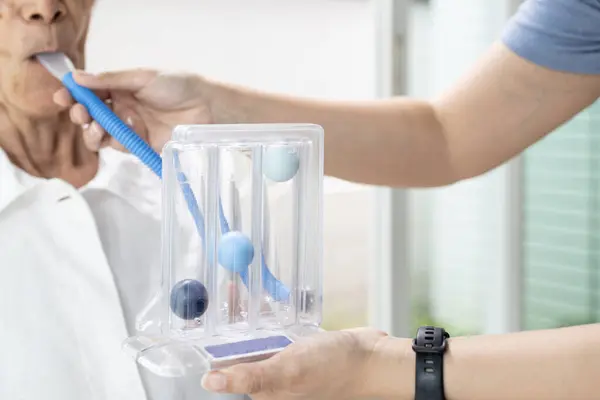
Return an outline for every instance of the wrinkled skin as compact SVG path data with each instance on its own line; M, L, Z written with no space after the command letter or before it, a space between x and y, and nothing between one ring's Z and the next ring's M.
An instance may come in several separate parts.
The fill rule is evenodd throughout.
M68 111L53 102L53 94L62 86L32 57L37 53L47 51L60 51L66 53L78 68L84 68L84 49L94 0L0 0L0 98L0 145L14 164L35 176L50 178L62 178L79 187L91 179L97 170L97 160L94 154L86 149L79 134L80 129L69 120Z
M250 394L253 400L305 400L334 399L338 400L359 398L366 393L365 380L374 350L380 341L386 334L377 330L365 328L327 332L296 342L280 353L265 361L237 365L221 371L208 373L203 380L204 387L214 392L229 393ZM216 377L217 386L210 385Z

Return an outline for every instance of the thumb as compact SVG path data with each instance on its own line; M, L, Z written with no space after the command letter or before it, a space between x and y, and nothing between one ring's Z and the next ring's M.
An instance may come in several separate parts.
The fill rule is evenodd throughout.
M222 370L209 372L202 378L202 386L207 390L213 392L236 394L256 394L260 393L264 390L272 391L280 380L278 369L272 367L272 364L267 362L260 362L241 364Z
M158 74L156 71L145 69L133 69L131 70L117 71L98 74L92 74L88 72L80 71L76 71L73 75L74 79L77 83L90 89L103 90L120 90L136 92L148 85Z

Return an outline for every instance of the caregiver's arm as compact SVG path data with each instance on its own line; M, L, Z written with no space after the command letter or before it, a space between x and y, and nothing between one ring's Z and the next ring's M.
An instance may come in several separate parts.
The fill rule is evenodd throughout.
M432 102L404 98L364 103L316 101L262 93L245 88L214 82L200 77L184 80L150 71L102 74L100 79L76 77L78 82L95 89L109 89L116 94L130 91L139 103L130 107L138 110L148 128L143 136L159 149L167 138L170 126L180 123L308 122L324 125L325 130L325 173L358 182L397 186L431 186L448 184L484 173L514 156L597 99L600 94L600 49L596 43L600 33L600 10L597 0L528 0L507 28L501 43L496 43L468 74L443 95ZM90 122L85 110L81 108L72 113L75 123ZM113 96L113 106L117 109L128 103L122 96ZM85 136L95 145L103 138L100 134ZM59 96L61 105L69 105L64 96Z
M253 398L264 400L279 400L375 398L384 399L413 400L415 383L415 358L410 339L386 337L383 333L370 329L355 329L348 331L326 332L297 342L270 359L253 363L241 364L205 375L201 384L208 390L226 393L251 394ZM566 399L583 400L597 398L600 391L600 381L597 377L600 370L600 324L567 328L507 334L451 338L444 359L444 387L447 400L562 400Z
M327 174L355 181L400 186L419 186L442 185L483 173L506 161L523 150L594 101L600 94L600 50L597 39L600 35L600 8L597 0L530 0L525 2L506 28L501 43L494 45L469 73L442 96L432 103L408 99L398 99L360 104L303 101L276 96L263 95L240 89L217 86L212 97L217 122L252 122L275 121L314 122L325 126L325 165Z
M500 399L523 400L540 400L589 399L596 398L600 392L600 380L597 375L600 370L600 324L541 331L534 331L511 334L454 338L450 340L444 363L445 394L448 400L495 400ZM385 398L412 399L414 394L405 392L413 387L406 384L406 378L414 385L414 355L405 339L386 338L381 340L375 353L369 375L369 395Z
M404 98L365 103L312 101L255 92L247 89L218 84L211 85L210 96L214 118L219 123L244 122L311 122L323 125L325 132L325 173L353 181L396 186L431 186L448 184L486 172L513 157L595 100L600 94L600 76L572 74L554 71L535 65L519 57L501 44L496 44L465 78L433 103Z

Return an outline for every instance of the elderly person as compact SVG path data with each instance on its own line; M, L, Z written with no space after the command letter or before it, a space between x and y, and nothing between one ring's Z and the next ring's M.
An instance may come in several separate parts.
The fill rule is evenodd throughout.
M80 74L75 78L82 84L101 91L102 95L115 101L115 107L124 106L144 123L143 136L158 149L168 138L173 115L195 117L197 123L284 122L307 121L325 126L325 168L327 174L359 182L399 186L428 186L445 185L482 174L510 159L597 100L600 95L600 2L596 0L527 0L505 31L502 41L494 45L473 71L446 94L432 102L401 99L361 103L318 102L262 93L193 76L162 75L150 70L110 73L97 77ZM217 392L250 393L258 400L340 399L360 396L405 399L493 400L497 399L550 400L598 398L600 391L600 324L559 329L491 336L446 339L441 327L421 327L415 349L411 340L387 337L384 333L368 329L324 333L298 342L267 361L240 365L207 374L202 384ZM99 126L93 122L85 134L88 145L94 149L108 142ZM82 105L71 107L73 121L82 125L91 122ZM72 103L65 90L56 93L55 101L66 108Z
M0 399L47 400L144 400L220 398L184 381L161 379L139 370L134 362L121 352L121 342L134 331L135 317L158 287L160 235L158 200L160 195L159 180L128 155L113 150L91 151L85 146L80 127L70 121L68 112L54 103L51 96L61 86L33 57L37 52L58 50L67 53L79 69L84 67L84 48L94 0L1 0L0 5L0 176L0 342Z

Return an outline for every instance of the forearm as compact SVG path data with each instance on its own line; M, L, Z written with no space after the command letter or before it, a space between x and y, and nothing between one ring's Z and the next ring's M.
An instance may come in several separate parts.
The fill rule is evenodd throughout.
M404 99L368 102L336 102L301 99L262 93L242 88L212 83L212 113L217 123L251 123L274 122L313 123L323 126L325 133L325 174L360 183L395 186L436 186L452 183L454 179L448 155L445 137L431 105L426 102Z
M565 399L582 400L593 399L600 391L600 381L597 376L600 366L600 324L541 331L522 332L513 334L451 338L445 355L444 368L445 393L448 400L496 400L500 399L523 400L561 400ZM369 376L370 395L387 398L414 399L414 356L408 340L388 338L379 346Z
M212 114L216 123L302 122L321 124L325 130L325 171L328 175L370 184L416 187L444 185L485 173L516 155L596 100L600 94L600 76L580 75L553 71L531 64L511 52L502 45L496 44L465 77L433 103L409 99L395 99L360 103L313 101L260 93L245 89L216 83L208 83Z

